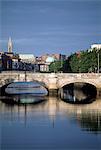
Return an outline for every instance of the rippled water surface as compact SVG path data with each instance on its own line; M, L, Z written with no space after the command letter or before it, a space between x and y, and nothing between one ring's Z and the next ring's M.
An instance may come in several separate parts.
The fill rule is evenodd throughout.
M25 104L20 105L14 104L16 105L7 104L1 101L0 102L0 129L1 127L0 134L1 150L35 150L39 149L46 150L72 150L70 149L83 150L88 149L95 150L100 150L101 148L101 99L99 99L90 104L82 105L75 105L64 102L58 98L54 97L46 97L46 100L36 104L24 105ZM30 98L27 95L26 99Z
M59 150L101 150L101 98L97 99L89 104L74 104L68 103L68 99L74 97L79 100L84 99L86 94L83 94L89 92L83 92L79 89L73 89L73 91L68 90L68 92L65 88L62 94L66 101L64 101L57 97L46 96L47 90L42 87L38 91L39 85L38 83L34 84L32 83L15 83L9 85L5 91L10 94L12 93L14 95L2 95L0 98L0 145L1 150ZM91 94L92 96L92 89Z

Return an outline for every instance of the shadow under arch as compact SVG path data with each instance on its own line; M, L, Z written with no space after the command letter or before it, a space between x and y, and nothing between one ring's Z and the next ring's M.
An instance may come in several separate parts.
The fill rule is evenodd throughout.
M76 104L83 103L89 103L93 102L96 98L97 94L97 87L96 89L95 85L92 84L87 82L75 82L67 84L66 84L62 87L59 89L59 95L61 99L67 102L72 103L78 103Z
M0 94L1 96L7 94L5 91L5 90L7 87L9 85L15 82L15 80L13 79L6 79L4 84L0 87Z

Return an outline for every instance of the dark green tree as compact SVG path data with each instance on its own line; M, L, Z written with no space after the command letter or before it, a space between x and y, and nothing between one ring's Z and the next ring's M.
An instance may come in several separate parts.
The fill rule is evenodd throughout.
M69 56L68 58L64 63L63 68L63 72L71 72L78 73L78 72L82 73L93 72L97 72L98 68L98 52L99 54L99 68L101 73L101 48L99 51L96 49L91 50L93 51L88 50L84 51L80 51L79 53L75 53Z
M63 64L62 70L65 74L67 72L68 73L72 72L70 64L71 56L70 56L66 59L68 60L65 60Z
M56 61L52 62L49 66L49 71L52 72L58 72L62 71L63 61Z

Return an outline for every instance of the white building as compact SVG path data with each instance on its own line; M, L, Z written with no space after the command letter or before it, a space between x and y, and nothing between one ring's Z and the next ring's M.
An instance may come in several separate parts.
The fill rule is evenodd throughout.
M49 65L56 60L52 57L48 56L44 62L45 63L41 63L37 64L39 65L39 71L44 72L49 72Z
M97 48L95 49L101 49L101 44L92 44L91 47L91 49Z
M35 63L36 60L34 55L32 54L19 54L20 62L19 66L20 70L27 70L31 71L34 70L35 72L36 68Z
M2 58L0 54L0 72L2 69Z
M48 56L45 62L48 66L49 65L56 60L54 58L49 56L49 58Z
M21 61L26 63L30 63L34 64L35 62L35 56L32 54L19 54L19 57Z
M15 58L12 58L12 69L14 70L18 70L19 68L19 60Z

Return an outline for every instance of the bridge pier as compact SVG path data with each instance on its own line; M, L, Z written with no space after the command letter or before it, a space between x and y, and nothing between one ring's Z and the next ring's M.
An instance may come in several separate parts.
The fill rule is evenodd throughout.
M47 95L52 96L58 96L58 89L49 89L49 94Z
M58 96L63 99L64 97L64 95L63 88L62 88L58 90Z
M1 86L0 89L0 96L2 94L1 91Z
M0 96L2 96L5 92L4 88L2 87L0 87Z
M97 89L97 98L100 98L101 96L101 89Z

